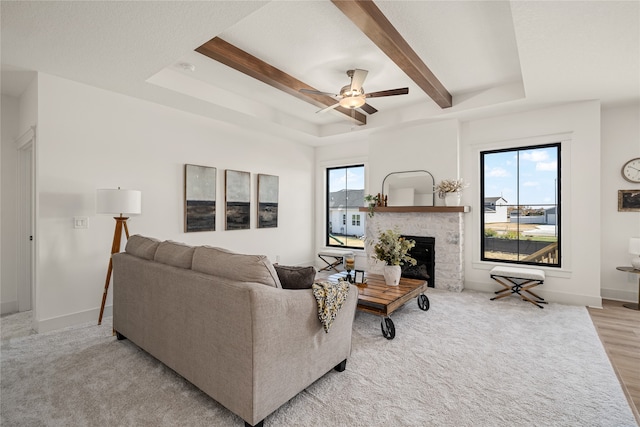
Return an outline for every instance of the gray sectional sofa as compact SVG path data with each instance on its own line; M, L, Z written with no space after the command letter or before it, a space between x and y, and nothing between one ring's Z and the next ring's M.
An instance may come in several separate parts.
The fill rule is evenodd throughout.
M319 320L317 304L311 289L283 289L274 267L265 256L237 254L223 249L204 246L197 247L135 235L129 238L124 252L113 255L114 294L113 309L113 325L119 339L128 339L178 373L245 421L245 425L261 425L266 417L294 396L334 368L342 371L350 354L352 326L357 302L357 288L351 285L346 301L334 321L329 333L325 333Z

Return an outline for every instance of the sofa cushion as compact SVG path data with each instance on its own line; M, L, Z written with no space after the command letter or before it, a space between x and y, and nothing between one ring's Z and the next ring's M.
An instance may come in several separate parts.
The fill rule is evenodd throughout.
M156 239L139 235L133 235L128 238L125 248L125 252L131 255L148 260L153 260L155 256L156 251L160 243L160 241Z
M194 252L194 247L182 243L171 241L165 241L160 243L155 254L155 261L176 267L190 269L192 265L192 261Z
M270 260L265 255L251 255L235 253L224 249L207 246L196 247L194 252L192 269L196 271L243 282L255 282L271 286L278 288L282 287L277 274Z
M283 289L310 289L314 282L316 274L316 269L312 266L287 266L276 264L274 266Z

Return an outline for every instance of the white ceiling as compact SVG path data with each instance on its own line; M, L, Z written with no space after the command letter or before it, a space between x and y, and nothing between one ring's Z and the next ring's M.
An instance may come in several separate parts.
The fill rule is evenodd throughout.
M453 108L442 110L336 7L329 0L277 1L207 1L131 2L85 1L1 2L2 93L18 97L36 71L47 73L262 131L275 133L314 145L336 141L356 131L366 132L383 127L454 117L465 119L559 103L599 98L605 105L640 101L640 3L636 1L380 1L374 2L453 96ZM338 112L316 113L318 108L197 53L193 50L216 35L321 91L336 92L349 81L345 70L359 68L370 71L363 87L369 92L409 86L409 94L368 100L379 112L367 117L368 125L358 127ZM184 70L182 63L195 65L195 71Z

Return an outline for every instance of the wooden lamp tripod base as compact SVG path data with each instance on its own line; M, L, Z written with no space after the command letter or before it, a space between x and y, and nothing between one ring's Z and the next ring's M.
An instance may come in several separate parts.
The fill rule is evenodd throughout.
M120 252L122 231L124 227L125 234L127 239L129 238L129 233L127 223L128 217L124 217L121 215L118 217L114 217L116 223L111 251L111 255ZM112 259L110 257L103 294L101 307L98 321L98 325L101 325L111 277L112 271Z

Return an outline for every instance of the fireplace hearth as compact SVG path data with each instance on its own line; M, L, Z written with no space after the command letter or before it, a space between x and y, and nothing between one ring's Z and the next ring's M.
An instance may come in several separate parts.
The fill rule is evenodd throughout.
M424 280L428 280L428 287L435 287L435 237L415 236L403 235L404 239L414 240L416 243L409 253L417 262L415 266L409 265L403 265L401 276L408 278Z

